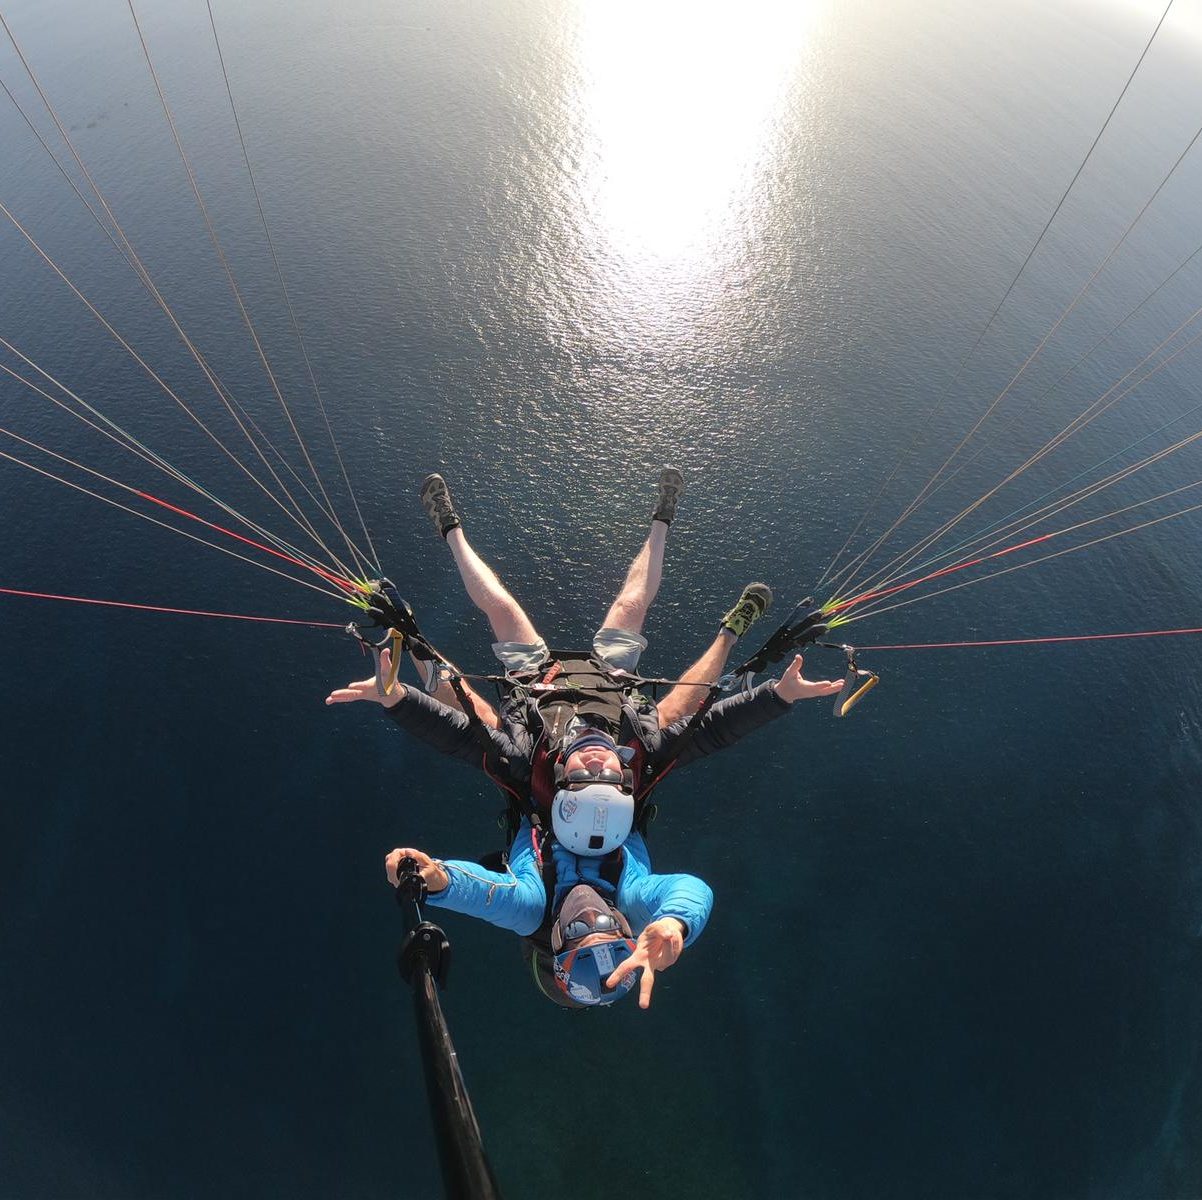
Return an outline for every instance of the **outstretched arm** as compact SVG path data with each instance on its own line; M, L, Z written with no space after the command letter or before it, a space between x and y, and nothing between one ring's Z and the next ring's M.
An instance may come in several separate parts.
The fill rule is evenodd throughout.
M482 765L486 738L491 755L523 762L520 751L503 732L491 727L473 726L460 708L453 708L419 690L397 683L388 695L380 696L374 676L334 690L326 699L327 705L364 701L379 704L399 726L438 750L478 767ZM381 671L387 676L392 659L386 649L381 656Z
M803 658L801 654L797 654L783 671L781 677L772 685L778 697L790 705L799 700L814 699L837 694L842 688L842 680L830 680L810 681L805 679L802 674Z
M832 680L810 681L802 676L803 657L797 654L778 680L762 683L749 694L732 696L715 704L692 732L688 732L689 721L681 720L663 731L663 740L654 757L658 762L672 759L680 739L688 737L675 763L679 767L733 745L753 731L784 715L796 701L834 695L841 689L841 682Z
M389 853L385 860L387 878L393 886L397 886L399 865L404 857L414 858L428 890L427 899L430 905L476 917L496 926L527 936L535 931L541 922L545 905L545 891L540 874L516 857L508 873L491 871L476 863L456 860L437 860L422 851L411 848L398 848Z
M345 687L333 690L324 702L328 705L360 701L374 702L388 709L400 704L406 695L407 689L406 685L397 682L389 693L381 695L376 676L367 679L353 682ZM382 650L380 657L380 675L383 679L391 673L392 659L390 650L386 648Z

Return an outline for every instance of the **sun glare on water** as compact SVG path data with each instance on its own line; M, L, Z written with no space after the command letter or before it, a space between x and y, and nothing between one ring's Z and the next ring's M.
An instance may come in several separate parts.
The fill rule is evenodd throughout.
M580 5L577 31L574 109L582 126L583 150L573 223L589 244L587 253L608 300L641 310L644 322L684 304L691 308L713 296L754 231L755 194L780 147L782 122L801 75L806 43L824 6L797 0L755 0L739 7L688 0L611 0Z

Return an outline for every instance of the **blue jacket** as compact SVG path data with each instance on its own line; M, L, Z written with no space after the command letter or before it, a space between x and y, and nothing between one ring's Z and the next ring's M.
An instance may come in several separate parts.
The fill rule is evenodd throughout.
M429 895L427 904L477 917L525 937L534 933L543 922L547 898L542 876L533 851L532 826L524 819L510 849L510 875L491 871L473 862L443 860L451 881L446 889ZM652 921L669 916L679 918L686 928L685 946L691 945L703 930L712 909L713 893L705 882L689 874L653 875L645 841L637 831L628 835L615 904L629 922L636 936ZM555 903L575 885L585 883L596 886L600 881L600 859L574 855L555 842L551 843L557 870ZM611 887L601 882L599 889L607 895Z

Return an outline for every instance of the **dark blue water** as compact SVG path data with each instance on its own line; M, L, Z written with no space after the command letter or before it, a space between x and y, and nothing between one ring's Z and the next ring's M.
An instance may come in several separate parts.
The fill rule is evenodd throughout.
M355 487L383 560L435 639L461 661L486 668L489 637L414 501L416 482L437 467L452 481L472 535L555 643L579 642L601 615L642 535L655 469L678 462L689 480L644 665L680 670L747 579L766 578L786 605L814 584L905 447L919 438L870 522L883 530L949 454L1109 251L1201 123L1202 6L1181 0L1010 304L954 386L947 385L1080 162L1159 16L1142 4L1092 3L749 5L306 3L215 6L232 82L278 252ZM450 916L455 961L445 1007L506 1195L1189 1199L1202 1195L1198 1001L1202 943L1199 644L1184 639L866 655L886 681L846 723L818 705L665 786L652 848L658 867L699 873L718 893L708 933L657 986L653 1008L576 1021L538 1002L510 937ZM391 966L399 922L382 874L382 854L398 843L466 857L494 848L497 799L478 777L409 742L367 708L325 709L324 694L366 668L338 633L2 599L6 786L0 826L0 1191L4 1197L431 1197L439 1191L407 999ZM271 437L298 458L207 241L123 9L19 0L4 13L119 219L187 329ZM1149 352L1202 302L1202 275L1192 263L1054 395L1049 386L1202 240L1199 162L1188 158L1100 279L972 444L982 454L897 536L899 551L997 482ZM3 587L340 622L339 605L3 462ZM1198 518L1187 517L851 627L872 644L1199 626ZM262 337L341 512L351 512L280 298L242 166L204 8L144 3L138 11L199 180ZM6 222L0 234L0 334L230 503L282 534L287 520L128 359ZM0 198L99 308L232 446L237 433L179 344L6 100L0 112ZM992 520L1199 403L1198 359L1188 351L980 514ZM0 425L127 482L192 506L190 495L6 378ZM1195 481L1202 472L1189 448L1092 501L1086 517ZM0 75L52 136L11 47L1 48ZM1192 416L1143 451L1198 429ZM1128 518L1196 503L1188 493Z

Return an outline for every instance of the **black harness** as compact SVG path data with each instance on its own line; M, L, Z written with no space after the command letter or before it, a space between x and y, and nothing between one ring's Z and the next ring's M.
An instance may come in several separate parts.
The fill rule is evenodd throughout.
M374 654L378 690L386 696L395 683L403 650L416 658L427 691L435 691L439 678L445 678L454 691L472 733L482 749L482 767L507 798L503 824L513 839L524 816L540 829L556 780L554 756L572 719L578 716L607 730L617 739L625 704L637 708L650 703L639 691L640 687L656 688L683 682L616 672L590 654L581 651L551 652L547 662L524 676L468 675L457 668L422 635L410 607L387 578L372 582L360 604L375 625L388 631L381 641L373 643L353 621L346 629ZM844 716L879 681L876 675L857 666L854 647L821 641L831 626L829 606L816 606L809 597L801 602L758 652L739 667L707 687L706 694L667 757L652 769L638 722L633 720L635 763L629 782L636 800L636 827L643 833L656 812L648 797L675 765L718 698L736 687L749 692L757 673L811 642L845 651L848 665L843 687L835 702L835 715ZM540 727L532 732L535 745L526 786L515 780L466 692L463 679L493 681L503 706L518 697L532 699ZM386 680L380 664L383 648L391 647L392 667Z

